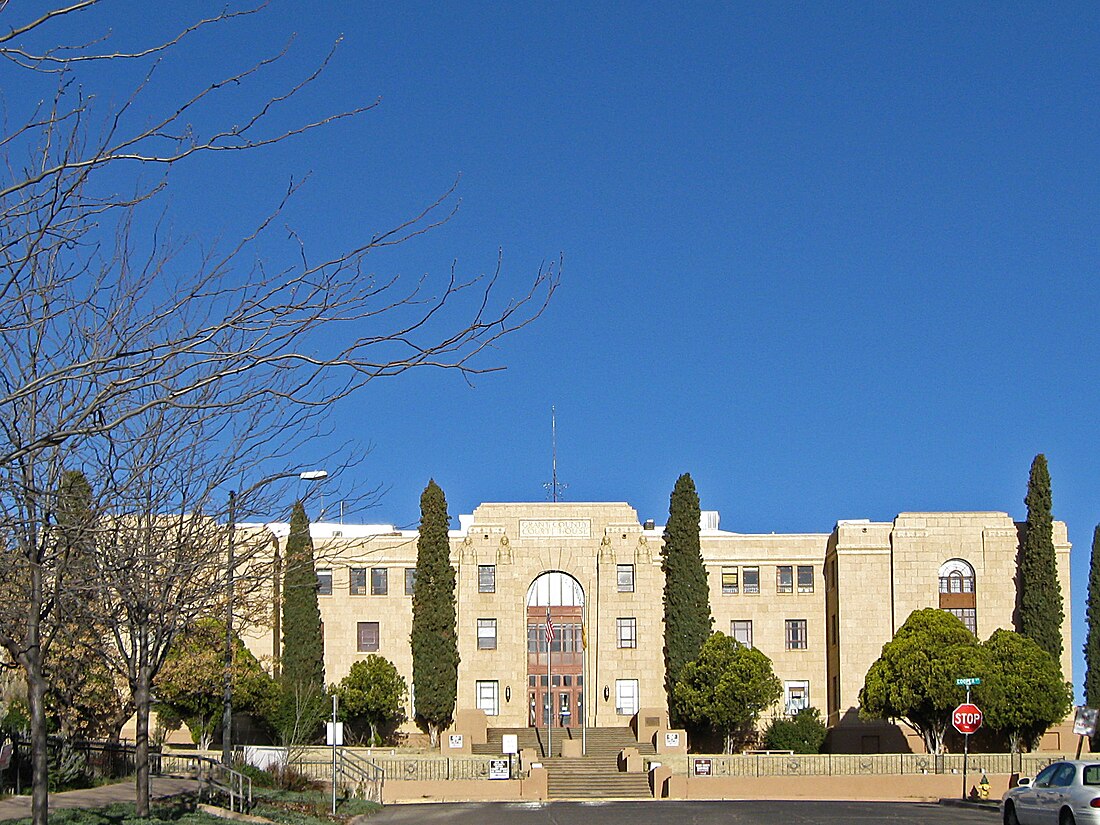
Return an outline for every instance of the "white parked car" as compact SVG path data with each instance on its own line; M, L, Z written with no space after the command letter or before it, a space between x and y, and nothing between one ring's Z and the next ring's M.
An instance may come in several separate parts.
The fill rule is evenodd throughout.
M1080 761L1062 761L1053 763L1044 769L1033 779L1021 778L1018 786L1007 791L1000 803L1005 825L1073 825L1100 824L1100 762Z

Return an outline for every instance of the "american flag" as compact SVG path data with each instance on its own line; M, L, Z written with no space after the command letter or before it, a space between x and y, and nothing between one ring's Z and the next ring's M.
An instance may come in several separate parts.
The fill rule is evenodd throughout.
M555 628L549 610L548 608L546 617L545 632L548 647L554 641L555 635Z

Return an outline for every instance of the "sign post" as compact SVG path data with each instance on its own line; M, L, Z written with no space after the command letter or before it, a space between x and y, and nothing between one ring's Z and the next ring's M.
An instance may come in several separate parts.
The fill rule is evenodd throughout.
M956 679L956 685L966 687L966 701L955 708L952 714L952 723L956 730L964 735L964 756L962 797L965 801L967 797L968 745L969 735L980 729L983 719L981 710L975 705L970 702L970 695L971 687L982 683L979 677Z

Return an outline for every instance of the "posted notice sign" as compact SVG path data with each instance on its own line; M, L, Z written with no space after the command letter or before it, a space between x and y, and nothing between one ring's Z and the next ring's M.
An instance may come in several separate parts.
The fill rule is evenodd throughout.
M952 723L956 730L960 733L969 735L975 733L981 726L983 719L982 711L975 705L971 703L962 703L952 712Z

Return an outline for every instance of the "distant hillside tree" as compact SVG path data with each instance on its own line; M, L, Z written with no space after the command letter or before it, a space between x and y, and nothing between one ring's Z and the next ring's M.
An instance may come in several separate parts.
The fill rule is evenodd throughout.
M683 719L697 728L709 728L724 735L726 753L732 753L733 741L751 734L761 713L776 702L782 694L782 685L774 673L770 659L758 649L746 647L718 631L706 640L697 659L686 664L681 670L680 677L674 688L675 701Z
M950 722L951 711L965 698L965 689L955 684L957 678L979 676L986 671L985 655L974 636L957 617L943 610L928 608L913 612L891 640L883 646L881 655L870 667L859 695L860 718L902 720L922 736L929 753L942 753L944 735Z
M452 720L456 702L459 656L457 647L455 595L456 573L450 562L449 521L444 493L434 480L430 480L421 497L421 518L418 541L411 638L415 711L418 722L427 728L433 747L438 743L439 734Z
M675 700L675 687L685 666L698 658L711 633L712 622L707 577L700 548L700 502L691 475L685 473L679 477L671 494L669 515L664 533L661 554L661 565L664 576L664 644L665 682L671 716L676 720L680 715Z
M282 622L283 638L280 677L280 703L276 725L283 740L290 744L305 742L314 734L324 715L324 644L318 600L318 583L309 521L301 501L294 504L285 551Z
M1062 646L1063 599L1058 578L1053 532L1051 481L1045 456L1039 453L1032 463L1025 502L1027 506L1027 519L1019 566L1019 629L1022 634L1033 639L1057 660L1061 658Z
M1084 683L1084 694L1086 706L1093 708L1100 708L1100 524L1094 530L1091 554L1086 609L1087 630L1084 651L1086 669ZM1093 738L1093 751L1100 745L1100 735Z

